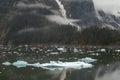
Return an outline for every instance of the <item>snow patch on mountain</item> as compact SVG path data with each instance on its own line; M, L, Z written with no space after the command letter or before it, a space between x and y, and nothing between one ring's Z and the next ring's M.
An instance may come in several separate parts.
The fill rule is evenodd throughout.
M56 20L58 20L62 21L60 20L65 19L61 22L63 23L63 21L67 22L65 23L68 24L77 28L77 30L81 30L80 26L72 22L71 21L71 20L67 18L67 14L65 13L68 11L66 11L64 6L60 0L55 0L58 5L60 9L60 11L62 15L64 18L62 18L58 17L60 18Z
M95 10L101 10L109 14L112 14L116 16L120 16L120 0L93 0L95 8L97 9Z
M109 0L93 0L95 10L96 14L96 16L100 21L102 23L102 27L108 27L108 28L117 30L120 29L119 27L120 25L119 21L120 19L119 20L120 14L120 0L113 0L115 1Z
M61 13L64 18L67 18L66 11L63 4L62 4L60 0L55 0L59 6L60 10Z

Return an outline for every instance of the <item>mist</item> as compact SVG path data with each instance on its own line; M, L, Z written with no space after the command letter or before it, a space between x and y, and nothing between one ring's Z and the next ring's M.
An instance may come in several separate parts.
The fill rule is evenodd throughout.
M54 22L61 25L67 25L71 23L72 22L76 22L80 20L74 19L67 19L58 15L49 15L45 17L49 20L49 21Z
M113 14L117 16L120 16L119 11L120 13L120 0L93 0L95 8L99 10L103 10L104 12Z
M45 8L49 9L51 7L44 4L40 3L36 3L26 4L22 2L19 2L16 6L19 8Z

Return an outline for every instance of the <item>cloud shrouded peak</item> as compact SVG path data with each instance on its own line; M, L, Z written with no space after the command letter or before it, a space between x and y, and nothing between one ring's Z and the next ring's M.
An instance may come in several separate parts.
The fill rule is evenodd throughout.
M120 13L120 0L93 0L94 4L96 9L101 10L102 10L107 13L113 14L117 16L120 16L119 11Z

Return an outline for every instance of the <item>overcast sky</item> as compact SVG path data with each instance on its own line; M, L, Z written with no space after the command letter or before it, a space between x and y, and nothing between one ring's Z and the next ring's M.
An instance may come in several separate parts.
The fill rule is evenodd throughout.
M101 9L109 13L116 14L114 15L119 15L118 12L120 12L120 0L93 0L94 2L94 4L97 9Z
M120 13L120 0L93 0L96 9L100 9L108 13L112 13L112 14L119 15L120 16L120 14L119 14ZM64 0L64 1L85 1L85 0ZM86 1L92 1L92 0L86 0ZM119 13L118 12L119 12Z

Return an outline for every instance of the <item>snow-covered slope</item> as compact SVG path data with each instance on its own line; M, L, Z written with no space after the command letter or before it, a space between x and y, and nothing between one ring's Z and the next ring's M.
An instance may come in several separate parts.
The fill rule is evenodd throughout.
M98 18L103 24L104 27L106 27L106 26L111 28L112 29L120 29L120 1L118 0L111 1L109 0L93 0L96 12L96 14Z
M14 39L19 39L19 37L25 36L29 36L32 40L31 34L36 36L34 36L37 41L34 42L40 41L36 35L37 34L46 34L44 35L49 36L52 34L48 35L47 34L47 33L56 32L54 31L56 27L64 26L71 27L71 26L79 30L81 30L81 29L93 26L100 27L110 27L108 28L119 30L120 28L120 14L119 8L120 10L119 0L110 1L108 0L4 0L0 0L0 43L3 43L5 39L9 41L5 41L5 43L11 43L11 41L14 37Z
M108 27L112 29L116 29L116 30L120 29L120 1L118 0L111 1L109 0L60 0L62 1L64 5L66 10L67 10L66 12L68 17L76 19L77 19L81 20L79 21L79 25L83 28L86 27L94 26L101 27Z
M9 12L7 11L12 10L14 12L21 14L27 13L41 15L45 17L45 18L51 22L63 25L67 25L69 24L76 27L81 29L81 28L93 26L102 27L109 27L113 29L119 29L120 21L119 22L120 10L120 1L118 0L111 1L107 0L16 0L18 1L14 0L9 1L7 0L3 1L1 0L0 2L1 9L0 7L1 11L2 9L0 17L3 15L2 12Z
M9 10L11 10L20 14L25 13L40 14L45 15L44 18L45 16L48 20L56 23L65 25L66 22L66 25L70 24L78 28L85 27L94 26L101 27L99 26L106 27L106 26L115 29L119 29L120 21L119 22L120 10L120 1L118 0L111 1L109 0L16 0L6 0L4 1L0 0L0 4L1 8L0 17L4 15L3 13L5 12L9 12Z

